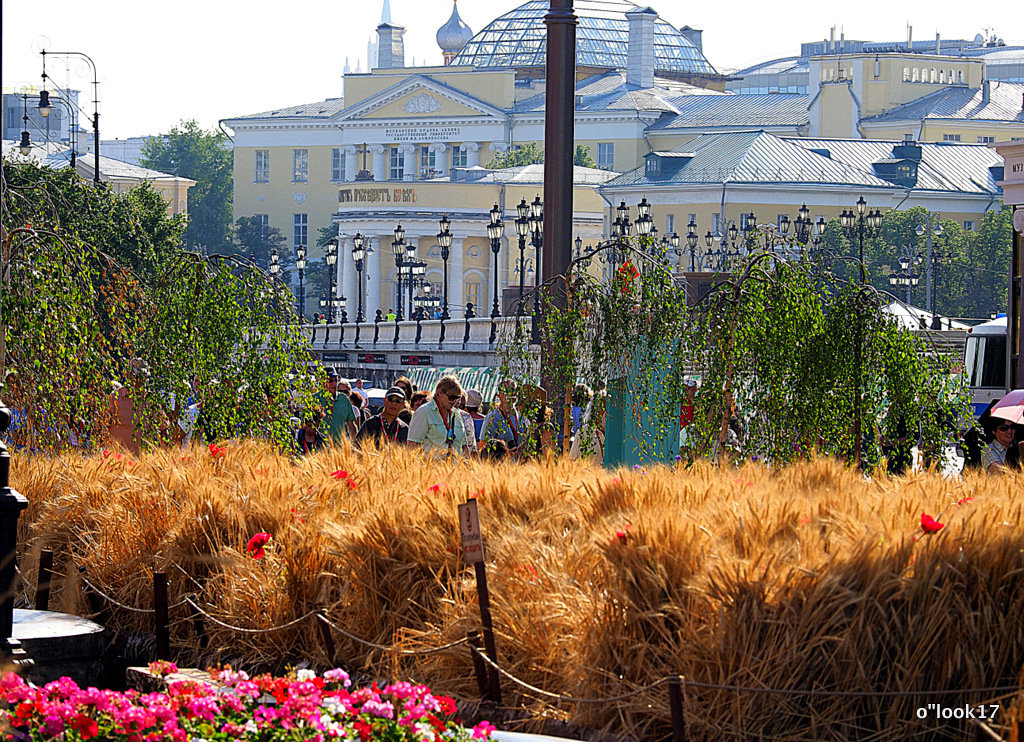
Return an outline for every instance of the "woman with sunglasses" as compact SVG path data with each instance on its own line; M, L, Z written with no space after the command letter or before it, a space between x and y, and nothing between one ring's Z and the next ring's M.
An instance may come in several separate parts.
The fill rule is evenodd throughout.
M1005 471L1007 467L1007 454L1015 438L1016 425L1009 421L992 416L990 426L994 439L982 450L982 468L987 473L999 473Z
M423 450L435 454L444 453L461 455L468 443L460 414L453 404L463 396L463 391L456 377L446 374L437 383L433 398L416 409L409 425L408 440L409 444L420 444Z

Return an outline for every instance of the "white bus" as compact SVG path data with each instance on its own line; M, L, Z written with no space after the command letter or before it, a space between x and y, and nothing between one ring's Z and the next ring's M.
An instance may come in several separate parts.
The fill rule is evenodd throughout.
M1007 321L1005 313L995 319L970 328L966 339L964 365L971 394L975 417L980 416L991 402L1002 398L1009 390L1007 386Z

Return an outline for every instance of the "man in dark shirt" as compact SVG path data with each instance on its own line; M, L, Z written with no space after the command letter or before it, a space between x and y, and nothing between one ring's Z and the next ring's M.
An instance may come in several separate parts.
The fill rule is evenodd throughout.
M408 434L408 425L397 416L405 407L406 399L405 392L402 388L397 386L389 389L386 394L383 408L380 414L369 419L360 428L355 439L357 443L367 437L373 437L379 442L389 442L406 443Z

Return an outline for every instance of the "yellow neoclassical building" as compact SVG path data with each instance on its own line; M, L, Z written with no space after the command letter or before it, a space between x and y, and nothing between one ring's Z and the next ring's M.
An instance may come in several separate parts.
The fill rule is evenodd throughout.
M1005 79L986 78L987 58L970 55L969 45L871 44L813 46L800 61L802 82L783 91L728 92L733 79L719 74L703 55L700 30L673 27L652 10L625 0L580 0L574 8L579 20L577 34L575 140L589 151L596 169L577 171L574 207L577 233L587 242L608 234L614 205L624 200L632 206L649 190L660 230L682 234L692 213L703 230L750 211L776 219L806 200L816 216L834 217L858 198L852 192L867 187L884 209L919 203L968 224L999 200L983 157L967 157L981 186L959 177L947 181L958 185L934 190L921 185L941 157L926 143L975 144L1024 136L1024 84ZM475 35L454 12L436 35L447 64L434 67L405 67L403 27L385 16L376 30L376 59L367 73L345 73L337 98L222 120L234 137L234 218L253 216L282 231L291 247L308 246L311 260L324 257L315 244L322 228L336 225L343 244L337 264L337 281L351 316L361 295L367 317L399 301L390 242L399 221L427 266L426 280L436 288L444 270L437 257L437 221L448 214L456 237L449 267L451 313L459 318L466 303L487 307L519 282L515 205L533 200L542 190L539 171L500 173L486 168L498 155L529 144L544 145L545 33L543 4L528 2L500 16ZM907 139L922 144L920 184L908 188L890 161ZM496 269L486 232L489 211L496 203L506 225ZM364 266L364 286L358 289L349 250L357 232L374 247ZM739 163L759 161L765 149L793 156L804 165L791 168L769 156L746 181ZM693 154L667 183L644 178L651 161L672 160L669 170ZM527 285L537 273L536 255L523 251ZM710 143L742 149L746 140L751 149L711 156ZM320 287L310 287L305 314L312 314ZM877 140L870 148L846 147L843 140Z

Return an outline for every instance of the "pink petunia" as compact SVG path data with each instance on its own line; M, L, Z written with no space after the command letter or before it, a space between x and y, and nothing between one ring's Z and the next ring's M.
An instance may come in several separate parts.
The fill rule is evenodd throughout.
M482 721L473 727L472 734L473 739L490 739L492 732L496 730L495 726L487 721Z

